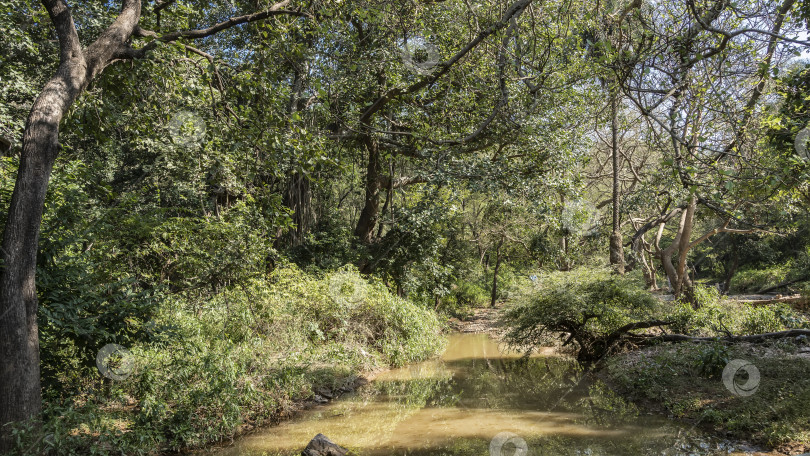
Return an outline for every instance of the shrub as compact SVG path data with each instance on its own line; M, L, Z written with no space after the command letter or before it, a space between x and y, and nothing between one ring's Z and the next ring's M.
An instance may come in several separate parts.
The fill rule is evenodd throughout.
M730 284L730 291L734 293L754 293L767 287L775 285L780 283L791 277L797 276L797 269L791 261L785 264L776 265L761 269L753 269L741 271L734 275ZM804 274L803 269L799 273Z
M506 336L508 342L517 347L528 348L547 343L550 336L562 333L569 336L566 343L577 342L580 360L599 358L612 347L602 345L610 334L628 323L653 319L661 313L661 303L632 279L612 275L609 270L582 269L565 274L554 275L545 279L545 287L526 296L523 302L508 310L502 319L509 329Z
M42 430L19 428L17 454L152 454L158 451L189 449L236 434L245 424L256 424L279 417L295 401L308 398L316 386L335 388L361 371L387 365L397 366L431 357L444 348L439 319L432 312L391 294L381 282L365 280L353 267L320 276L304 273L294 266L279 267L267 279L254 279L214 295L175 295L163 301L151 321L140 328L150 336L129 346L136 367L130 377L112 383L96 374L83 380L87 390L65 401L52 397L47 403Z
M452 294L456 299L459 305L470 308L474 307L485 306L489 303L490 296L484 288L475 283L462 280L457 283L457 288L453 290Z
M482 307L489 304L490 297L487 291L476 283L463 280L459 280L449 294L441 299L439 310L447 314L460 318L465 318L471 314L471 309L477 307Z
M721 298L714 288L697 286L694 294L698 299L699 306L696 310L689 304L682 302L675 303L668 319L672 320L671 330L678 333L696 336L724 336L730 333L736 335L772 332L796 328L808 328L808 319L784 303L756 306L749 304Z

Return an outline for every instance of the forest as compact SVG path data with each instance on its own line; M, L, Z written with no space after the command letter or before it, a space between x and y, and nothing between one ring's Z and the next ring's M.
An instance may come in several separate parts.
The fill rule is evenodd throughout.
M806 0L285 0L124 0L118 1L0 0L0 455L291 455L798 454L810 451L810 5Z

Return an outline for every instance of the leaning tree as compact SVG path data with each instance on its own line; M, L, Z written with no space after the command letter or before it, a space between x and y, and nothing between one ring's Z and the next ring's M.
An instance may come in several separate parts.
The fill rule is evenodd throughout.
M111 23L89 42L82 40L79 31L87 28L78 27L70 6L63 0L42 0L59 43L59 65L34 101L24 127L18 172L10 202L0 253L0 354L0 425L0 450L6 450L12 444L9 423L29 420L41 410L41 401L37 315L36 264L40 226L49 179L59 151L59 127L62 120L91 83L99 79L107 67L117 62L149 58L151 52L164 44L175 43L197 54L207 54L189 44L195 40L202 40L234 27L275 17L289 17L299 20L313 19L312 7L290 7L291 0L284 0L266 8L242 15L226 18L206 27L161 31L160 14L172 7L174 0L160 1L144 13L141 0L123 0L120 11ZM140 26L142 19L154 26L154 30Z

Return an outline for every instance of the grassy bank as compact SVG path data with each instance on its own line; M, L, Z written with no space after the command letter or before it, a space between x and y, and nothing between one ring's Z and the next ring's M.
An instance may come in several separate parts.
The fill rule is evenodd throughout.
M781 450L810 450L810 341L805 337L779 339L757 344L730 342L726 337L810 328L808 317L784 304L754 306L721 297L714 288L700 287L696 289L696 306L687 303L660 301L644 290L638 277L618 277L605 270L585 268L563 274L553 273L542 277L543 286L526 294L504 313L504 322L508 325L507 340L517 347L529 349L565 341L563 348L597 370L598 376L622 396L643 410L666 414L727 438L741 439ZM663 331L690 336L708 337L711 341L647 344ZM608 346L609 336L629 324L643 321L666 322L628 331L618 342ZM736 370L734 362L752 364L757 371L748 378L750 367Z
M127 454L150 455L193 448L230 438L246 429L284 418L302 402L313 397L315 389L337 391L349 388L359 373L389 366L397 366L431 357L443 348L440 323L434 313L391 294L382 283L368 282L351 269L321 276L309 275L293 267L282 267L268 277L218 293L212 298L200 300L188 294L163 301L149 322L131 322L144 337L102 361L102 369L87 367L86 359L64 364L55 387L48 391L41 429L18 428L16 454L80 455ZM107 372L113 379L103 377L99 372Z
M643 408L672 416L724 437L746 440L793 454L810 450L810 368L810 354L798 352L803 347L795 342L783 342L757 345L741 344L727 346L717 343L658 346L613 357L601 374L621 394ZM729 389L724 382L723 369L730 360L744 360L756 367L759 377L755 390L749 391L734 388L745 387L749 373L739 372L732 378L736 385Z
M659 317L675 322L668 331L694 336L715 337L713 342L668 343L619 354L608 359L600 374L617 392L643 409L662 413L723 437L743 440L789 453L810 450L810 356L810 342L804 337L775 340L758 344L726 342L722 338L727 335L756 334L808 327L808 318L785 304L754 306L719 297L713 289L703 288L698 290L699 307L696 311L691 305L676 302L665 304ZM736 369L742 363L751 364L754 368Z

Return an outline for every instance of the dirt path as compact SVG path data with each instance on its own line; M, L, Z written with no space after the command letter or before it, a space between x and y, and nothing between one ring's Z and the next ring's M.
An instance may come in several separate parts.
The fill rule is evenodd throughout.
M452 328L463 333L484 333L488 334L494 338L499 339L502 337L502 329L498 324L498 320L500 312L500 308L495 308L487 307L473 309L473 315L462 320L457 318L450 318L449 323Z

